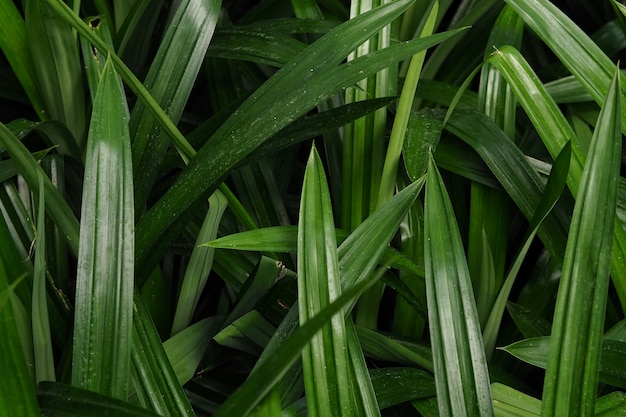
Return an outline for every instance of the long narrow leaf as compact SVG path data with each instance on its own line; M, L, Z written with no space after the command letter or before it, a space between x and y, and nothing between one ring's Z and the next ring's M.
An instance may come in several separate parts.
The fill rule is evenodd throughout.
M441 177L431 156L429 163L425 202L425 236L426 286L430 329L439 409L442 416L489 416L493 414L489 385L489 378L476 307L468 269L460 236L451 204Z
M217 235L217 230L222 216L227 206L227 202L221 191L216 191L209 199L209 209L197 238L196 246L192 252L183 280L172 327L172 336L185 328L190 324L194 312L209 275L213 261L215 249L204 247L199 245L209 239L214 239Z
M393 195L401 151L402 150L416 89L421 73L422 68L426 55L426 51L422 51L412 57L398 104L396 114L391 132L381 180L378 193L377 208L385 202ZM435 0L428 14L423 28L420 37L427 37L433 33L439 10L439 2Z
M87 148L77 275L72 380L73 385L125 400L129 385L134 265L134 213L129 131L127 123L128 115L121 83L110 60L106 64L96 96L91 122Z
M299 314L301 326L317 314L339 296L341 292L335 232L330 196L323 167L314 147L309 158L303 186L298 233L298 272ZM305 388L308 412L310 416L353 415L354 411L351 402L351 382L345 323L343 315L337 315L331 319L311 341L310 345L303 351L303 361Z
M36 378L37 382L44 381L56 381L53 356L46 293L46 244L45 221L45 199L43 183L43 174L39 173L40 178L39 185L39 195L37 225L37 235L35 243L36 255L34 269L32 315L33 340L34 350Z
M617 198L617 179L620 171L621 139L621 113L619 72L617 70L599 117L578 193L565 255L552 329L550 353L543 394L542 415L548 416L575 415L590 415L594 412L601 347L608 293L610 267Z

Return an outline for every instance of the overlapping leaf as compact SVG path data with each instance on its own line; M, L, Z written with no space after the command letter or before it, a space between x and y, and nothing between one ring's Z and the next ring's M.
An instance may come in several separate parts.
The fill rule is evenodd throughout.
M154 262L171 238L163 239L162 235L173 236L180 225L180 217L201 195L217 186L223 177L235 164L276 132L312 108L322 99L370 74L388 66L392 61L401 59L442 41L455 32L440 34L388 48L370 56L339 65L348 53L372 33L399 15L410 4L403 0L388 4L343 24L321 38L296 57L259 88L219 129L186 168L176 182L138 225L138 260L141 264Z

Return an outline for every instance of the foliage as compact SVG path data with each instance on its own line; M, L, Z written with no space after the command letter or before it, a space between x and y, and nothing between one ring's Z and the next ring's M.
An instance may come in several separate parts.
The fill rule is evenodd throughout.
M0 414L32 416L144 415L149 416L495 416L625 415L626 406L626 319L626 183L621 175L626 94L619 65L626 43L626 7L616 1L472 0L307 0L244 2L225 0L0 0L0 390Z

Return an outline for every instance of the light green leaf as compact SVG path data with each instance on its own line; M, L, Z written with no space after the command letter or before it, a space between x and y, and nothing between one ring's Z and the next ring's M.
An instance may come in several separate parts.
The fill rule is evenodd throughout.
M335 232L330 196L322 163L314 147L308 161L304 181L300 209L298 233L298 298L300 325L304 324L332 302L341 294L341 289ZM312 340L303 353L303 365L308 414L312 416L353 415L351 387L354 383L350 371L345 321L342 314L332 318Z
M424 223L426 286L429 322L433 352L434 369L439 410L442 416L468 415L473 416L488 416L493 415L489 385L489 378L476 307L465 255L453 210L442 179L431 156L429 163L426 191Z
M596 400L595 417L621 417L626 416L626 394L623 392L616 391L601 397Z
M132 321L132 302L134 278L134 213L128 115L121 83L110 59L106 65L97 93L90 125L86 156L76 291L72 378L73 385L125 400L128 393Z

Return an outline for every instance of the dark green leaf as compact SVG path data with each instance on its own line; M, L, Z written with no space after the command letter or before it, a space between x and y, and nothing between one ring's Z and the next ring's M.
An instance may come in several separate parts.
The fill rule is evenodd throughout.
M59 383L46 382L42 382L39 387L39 392L37 397L41 408L45 416L56 417L156 417L157 415L136 405L124 401L86 390Z

